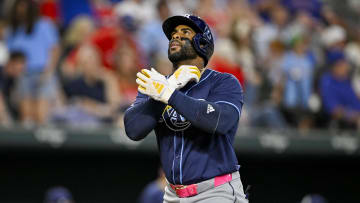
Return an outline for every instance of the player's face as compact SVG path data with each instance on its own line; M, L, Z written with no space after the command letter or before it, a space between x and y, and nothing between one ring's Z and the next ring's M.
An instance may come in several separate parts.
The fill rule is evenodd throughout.
M190 27L186 25L178 25L171 34L172 38L169 44L169 49L171 53L174 52L175 52L181 49L181 46L183 42L181 42L182 39L188 39L191 41L192 39L195 35L196 34L194 30ZM179 42L180 40L180 43L177 42Z
M174 30L172 33L172 38L169 43L168 56L170 61L174 63L175 62L177 62L188 59L193 59L197 57L197 54L194 49L191 42L196 33L192 28L186 25L178 25Z

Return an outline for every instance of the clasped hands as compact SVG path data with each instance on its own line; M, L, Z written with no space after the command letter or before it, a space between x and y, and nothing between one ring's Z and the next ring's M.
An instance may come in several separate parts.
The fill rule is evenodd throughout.
M167 80L165 76L159 73L152 67L151 70L143 69L137 73L137 77L136 82L139 86L138 87L138 91L143 94L147 95L156 100L167 104L171 96L175 90L180 89L186 85L190 81L194 81L199 82L200 76L201 74L199 70L196 66L188 65L181 65Z

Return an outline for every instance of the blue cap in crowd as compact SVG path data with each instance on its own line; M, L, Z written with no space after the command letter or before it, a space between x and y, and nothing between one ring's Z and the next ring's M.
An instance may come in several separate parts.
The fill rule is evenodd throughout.
M346 60L346 58L344 52L340 50L332 50L327 53L327 63L330 65L334 65L338 62L341 61Z

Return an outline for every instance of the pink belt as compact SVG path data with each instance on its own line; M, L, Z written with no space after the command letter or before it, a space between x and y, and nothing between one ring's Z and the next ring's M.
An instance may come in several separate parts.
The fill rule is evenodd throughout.
M174 185L169 183L169 185L175 192L178 197L183 198L194 196L198 194L207 189L208 189L219 186L226 183L231 181L233 176L230 172L230 174L221 175L209 180L201 182L202 183L187 185Z

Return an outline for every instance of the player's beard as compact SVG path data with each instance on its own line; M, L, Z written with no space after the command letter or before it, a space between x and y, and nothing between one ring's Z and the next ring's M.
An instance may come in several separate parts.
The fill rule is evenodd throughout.
M182 45L179 51L172 53L170 53L170 47L168 50L168 57L170 61L174 64L178 63L181 61L185 60L194 59L198 56L192 45L192 43L189 39L183 38L180 40L185 41L184 45Z

